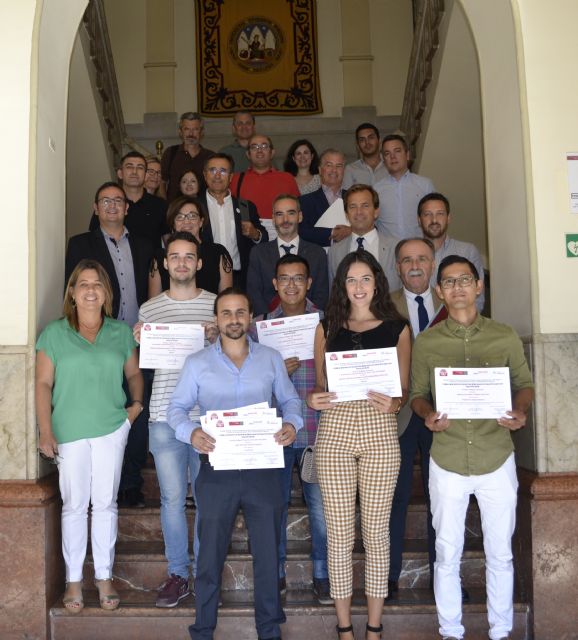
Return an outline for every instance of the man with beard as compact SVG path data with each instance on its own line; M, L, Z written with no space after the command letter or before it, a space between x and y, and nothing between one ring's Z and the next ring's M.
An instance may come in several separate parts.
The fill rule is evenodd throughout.
M195 112L186 112L181 115L179 122L178 134L183 144L168 147L163 154L161 161L162 178L165 184L168 202L172 201L179 193L180 189L179 180L186 171L193 171L197 177L201 177L206 160L212 156L214 152L205 148L200 144L204 131L204 125L201 115ZM205 187L204 180L200 185L201 193Z
M418 222L422 230L424 237L430 239L435 249L435 261L438 266L447 255L457 255L468 259L474 264L483 282L484 266L479 251L472 243L460 241L448 236L447 232L450 221L450 202L442 193L433 192L424 196L419 202L417 211L418 215ZM484 306L485 297L483 287L476 301L476 308L481 312ZM436 273L432 273L430 280L430 286L435 288L436 280Z
M356 144L359 154L359 159L352 163L346 165L343 181L343 188L346 190L354 184L367 184L371 186L388 175L388 173L381 156L380 149L380 136L379 131L376 126L370 123L362 123L357 128L355 134L356 140Z
M230 287L219 293L215 301L215 313L219 334L217 343L187 358L169 405L167 413L168 421L180 441L189 441L201 455L201 466L196 485L196 497L199 507L199 535L200 545L195 584L196 598L196 620L189 629L192 640L212 640L216 626L221 577L237 511L242 508L249 534L250 546L253 555L255 616L259 640L281 640L280 625L285 621L278 584L278 550L280 539L280 525L284 507L282 469L214 470L206 455L214 449L214 439L201 428L200 421L189 419L189 412L198 403L201 415L213 410L225 410L265 402L271 406L273 393L283 421L282 427L274 436L279 445L288 446L295 440L297 430L303 426L301 401L288 376L283 357L276 351L253 341L246 335L252 319L251 303L245 293Z

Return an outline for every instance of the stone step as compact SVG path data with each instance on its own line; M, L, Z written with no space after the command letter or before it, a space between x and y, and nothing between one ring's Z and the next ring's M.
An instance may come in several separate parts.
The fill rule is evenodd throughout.
M119 523L118 542L162 541L162 534L160 516L160 505L158 500L148 502L146 508L119 508ZM306 507L301 498L294 498L289 508L287 532L288 540L310 540L309 520ZM405 539L423 539L427 536L426 527L426 506L423 499L414 498L408 509ZM466 522L466 538L481 537L481 528L479 510L476 502L473 498L468 511ZM241 512L236 519L231 538L236 541L247 540L248 536ZM187 509L187 517L189 529L189 535L192 536L195 509ZM356 527L356 539L361 540L361 530L358 512Z
M148 592L127 592L122 594L122 603L117 611L109 612L99 609L96 591L87 590L84 595L86 607L78 614L71 614L64 609L60 599L50 611L51 640L128 640L135 638L142 640L172 640L188 638L188 627L194 620L194 600L191 596L172 609L159 609L154 606L155 594ZM429 590L401 589L396 600L386 604L382 621L384 629L383 637L398 640L430 640L438 637L438 623L432 594ZM336 640L334 607L318 605L310 590L289 590L283 602L288 622L282 625L283 640ZM219 619L214 640L257 640L253 619L252 592L236 591L223 593L223 606L219 611ZM487 640L488 628L484 589L470 589L471 602L463 607L463 622L466 627L468 640ZM512 640L523 640L529 636L529 606L517 600L514 607L514 629L511 636ZM357 638L363 638L366 619L366 609L362 591L355 591L352 607L354 629Z
M154 591L166 578L166 561L163 542L131 542L117 544L113 574L120 591ZM252 557L245 541L232 542L222 576L222 590L227 591L252 589L253 583ZM401 588L427 588L429 584L429 573L426 542L418 540L407 540L405 545L400 583ZM310 544L305 541L288 541L288 556L286 570L288 587L295 589L312 587L312 563L310 559ZM461 567L464 586L468 588L484 586L485 581L484 556L480 539L467 539ZM354 588L362 588L364 580L364 556L362 544L356 540L353 556L353 572ZM94 576L92 558L89 554L86 562L84 579L86 584L92 584Z

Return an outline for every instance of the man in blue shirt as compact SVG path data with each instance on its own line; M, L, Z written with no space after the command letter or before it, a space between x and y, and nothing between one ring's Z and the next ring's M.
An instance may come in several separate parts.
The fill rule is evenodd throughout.
M225 410L263 402L271 403L273 394L283 420L282 427L274 436L279 445L288 446L295 440L297 430L303 426L301 401L290 380L282 357L277 351L252 341L247 335L252 318L250 302L245 293L231 288L220 292L215 301L215 314L220 336L215 344L189 357L184 366L167 411L168 424L175 430L177 439L190 443L201 453L201 467L196 484L196 497L199 507L199 536L200 546L195 583L196 599L196 620L189 629L192 640L212 640L216 625L221 576L237 511L242 507L254 558L255 619L259 640L280 640L280 624L285 621L278 584L278 551L281 521L284 505L281 469L215 471L209 463L207 454L214 450L214 439L201 428L199 421L191 422L188 411L198 402L201 416L211 410Z

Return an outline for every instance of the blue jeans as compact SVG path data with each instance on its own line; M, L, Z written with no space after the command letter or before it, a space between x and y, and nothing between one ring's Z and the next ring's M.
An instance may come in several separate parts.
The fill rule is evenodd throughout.
M319 484L302 482L303 495L307 506L309 516L312 546L313 578L328 579L327 554L327 532L323 509L322 497ZM293 467L300 461L304 448L284 447L284 454L285 464L283 474L284 507L281 525L281 536L279 548L279 577L285 577L285 571L287 536L287 523L288 509L291 493Z
M191 564L188 546L188 531L186 511L186 499L189 469L192 488L195 495L195 483L200 467L199 455L192 446L176 439L175 432L166 422L155 422L149 424L149 447L154 458L161 495L161 523L165 545L165 553L168 563L168 572L188 579L190 566L195 576L199 545L198 536L198 503L195 496L196 509L193 548L194 558Z

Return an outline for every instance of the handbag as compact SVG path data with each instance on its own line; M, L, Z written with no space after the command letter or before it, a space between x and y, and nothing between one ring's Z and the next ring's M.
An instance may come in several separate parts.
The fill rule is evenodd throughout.
M301 478L304 482L317 484L319 482L317 472L315 457L315 445L309 445L304 449L300 462L300 474Z

